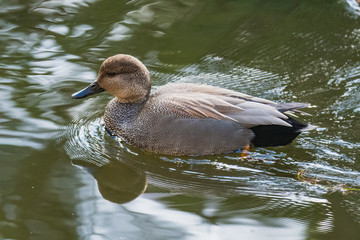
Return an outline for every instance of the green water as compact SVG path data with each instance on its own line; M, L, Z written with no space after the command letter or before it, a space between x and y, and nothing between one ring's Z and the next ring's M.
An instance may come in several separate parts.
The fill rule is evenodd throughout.
M89 240L108 239L121 240L130 239L278 239L282 240L327 239L356 240L360 239L360 37L360 9L355 0L324 1L318 0L229 1L225 0L165 0L153 1L79 0L55 1L14 0L1 2L0 19L0 239L84 239ZM300 135L293 143L285 147L252 149L249 158L241 159L238 153L207 157L185 157L179 158L151 154L120 142L106 134L102 117L105 105L112 97L105 93L83 100L73 100L70 95L95 80L100 63L107 57L120 53L132 54L145 63L151 73L154 87L170 82L189 82L210 84L281 102L286 101L308 102L316 107L307 110L313 116L301 116L301 120L319 126L318 130ZM296 177L303 169L305 174Z

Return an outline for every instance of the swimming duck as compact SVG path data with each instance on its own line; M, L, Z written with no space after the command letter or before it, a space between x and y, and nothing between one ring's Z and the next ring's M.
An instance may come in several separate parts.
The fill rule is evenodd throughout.
M202 155L217 154L239 150L250 146L255 147L282 146L288 144L302 132L313 129L312 125L302 123L292 118L295 113L304 113L298 109L309 107L304 103L277 103L261 98L218 87L206 85L189 83L169 83L151 92L151 81L149 72L143 63L133 56L123 54L119 54L108 58L102 63L98 75L97 80L82 90L72 95L76 100L90 95L106 91L115 96L106 106L104 118L106 128L109 133L120 137L130 144L158 154L177 155Z

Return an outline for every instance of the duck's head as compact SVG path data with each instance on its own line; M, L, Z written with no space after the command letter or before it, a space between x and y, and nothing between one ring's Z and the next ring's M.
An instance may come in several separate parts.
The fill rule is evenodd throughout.
M97 80L82 90L72 95L73 98L78 99L101 92L105 90L116 97L119 102L130 103L146 100L149 95L151 87L150 73L144 65L136 58L129 55L119 54L108 58L103 62L99 70Z

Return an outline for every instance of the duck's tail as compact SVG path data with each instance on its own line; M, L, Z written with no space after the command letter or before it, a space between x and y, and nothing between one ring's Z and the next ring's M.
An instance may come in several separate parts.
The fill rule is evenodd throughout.
M305 127L298 130L301 132L305 132L313 130L317 128L318 128L318 126L309 124Z
M293 127L289 127L278 125L262 125L250 128L255 133L255 137L252 141L253 146L258 147L268 147L283 146L291 143L301 132L313 130L317 127L313 125L306 124L289 117L286 121Z

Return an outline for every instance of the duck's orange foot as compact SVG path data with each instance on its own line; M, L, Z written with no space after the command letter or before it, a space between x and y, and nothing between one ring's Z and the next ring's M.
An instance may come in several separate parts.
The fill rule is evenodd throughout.
M249 155L250 145L248 144L242 149L241 154L241 158L245 158Z

